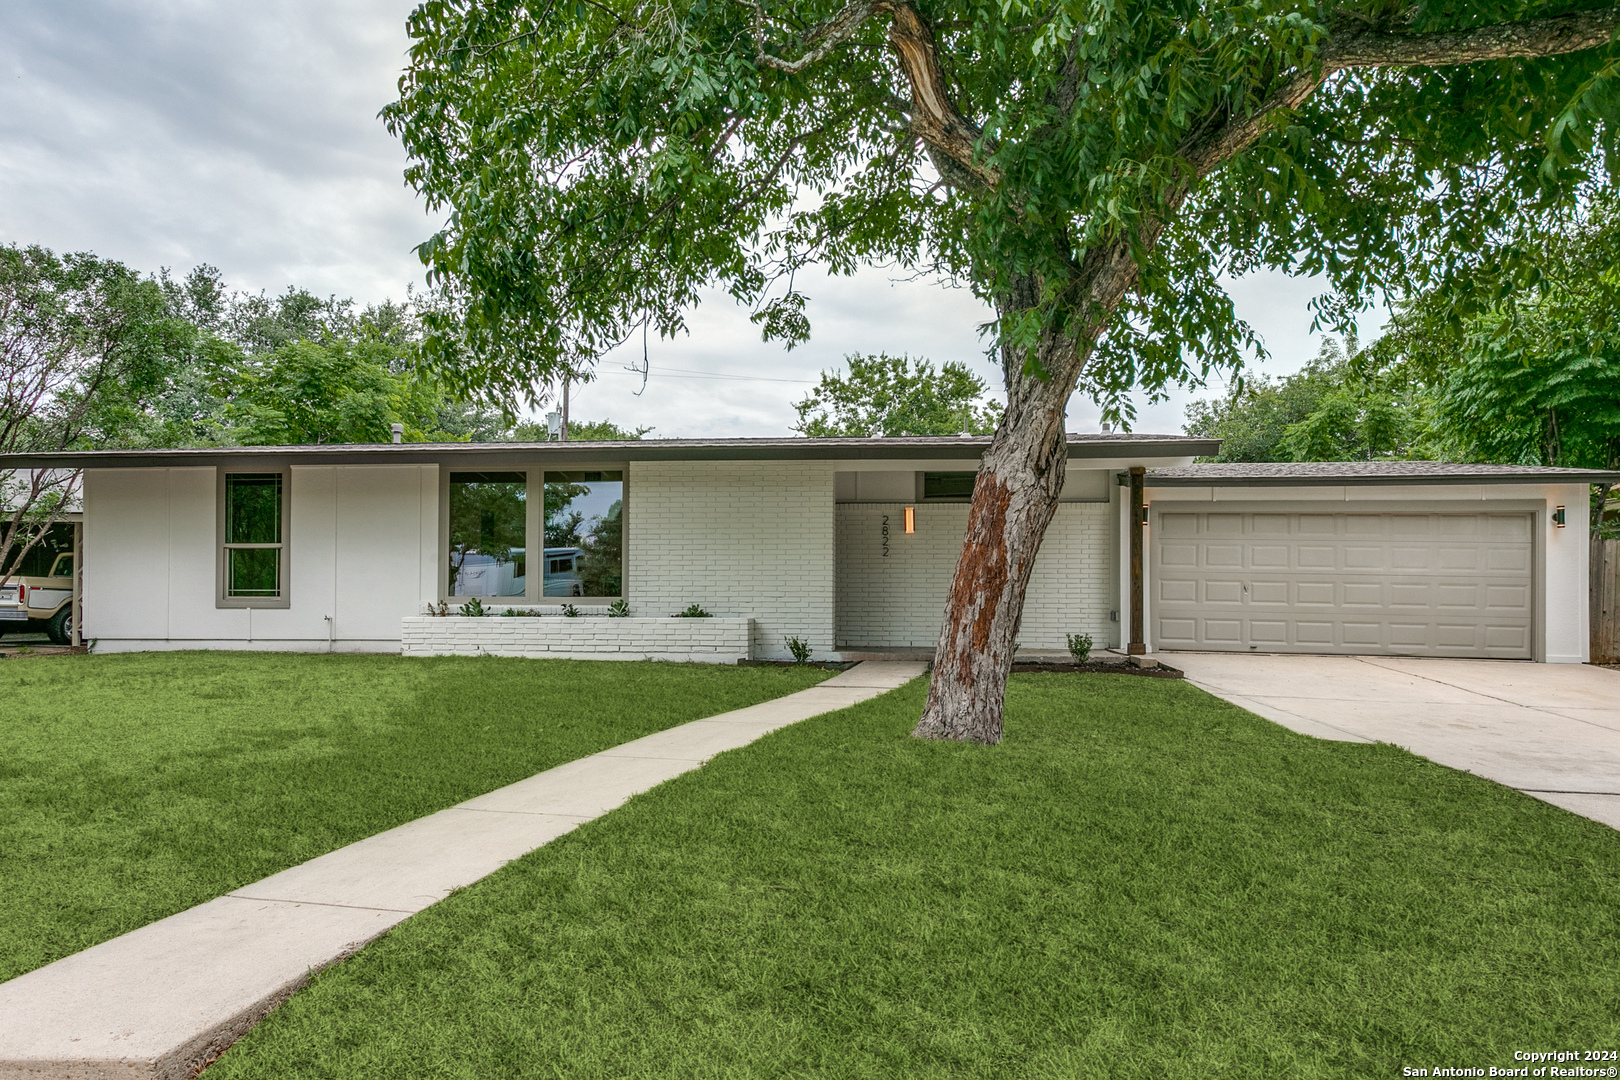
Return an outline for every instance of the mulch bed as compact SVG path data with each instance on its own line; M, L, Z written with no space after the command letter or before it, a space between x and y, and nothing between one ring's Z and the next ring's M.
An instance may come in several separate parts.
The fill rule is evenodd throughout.
M60 646L43 644L37 645L0 646L0 659L25 659L34 657L87 654L88 646Z
M1110 662L1092 660L1082 664L1068 663L1014 662L1012 673L1097 674L1115 674L1154 678L1182 679L1185 674L1180 670L1160 663L1156 668L1139 668L1130 663Z

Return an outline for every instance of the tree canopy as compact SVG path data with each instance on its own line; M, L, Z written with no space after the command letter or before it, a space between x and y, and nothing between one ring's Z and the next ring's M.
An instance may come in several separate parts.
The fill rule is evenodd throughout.
M796 270L815 262L838 274L874 262L955 279L992 305L1008 404L979 470L965 544L949 595L921 735L995 741L1027 584L1066 471L1063 413L1076 388L1128 416L1127 393L1238 366L1253 337L1218 282L1261 266L1323 275L1331 291L1319 314L1339 328L1377 291L1446 287L1459 318L1534 280L1529 236L1554 227L1620 167L1615 151L1620 10L1581 0L1344 0L846 0L575 0L426 0L411 14L412 60L384 117L412 158L406 177L447 220L419 249L447 307L426 314L425 346L456 385L518 395L580 369L642 325L673 335L704 290L717 287L751 308L765 335L794 343L809 335L807 299L795 289Z
M807 436L821 437L991 434L1000 420L1001 403L986 397L988 386L964 364L950 360L936 370L929 361L902 356L851 354L845 358L849 373L823 372L816 388L795 405L799 420L793 429Z

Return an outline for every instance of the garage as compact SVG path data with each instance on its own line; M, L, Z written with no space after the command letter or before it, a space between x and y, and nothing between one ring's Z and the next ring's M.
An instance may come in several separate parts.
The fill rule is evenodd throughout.
M1239 513L1161 511L1156 532L1155 612L1159 647L1224 651L1355 653L1531 659L1532 652L1532 515L1523 513Z
M1588 509L1591 484L1615 484L1620 473L1548 467L1409 461L1372 462L1212 463L1147 470L1120 517L1122 619L1130 649L1506 659L1579 664L1589 655Z

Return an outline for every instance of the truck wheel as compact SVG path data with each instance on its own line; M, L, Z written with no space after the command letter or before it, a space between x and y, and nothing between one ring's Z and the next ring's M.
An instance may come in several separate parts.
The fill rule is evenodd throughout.
M58 645L71 645L73 629L72 622L72 604L63 606L47 623L47 633L52 642Z

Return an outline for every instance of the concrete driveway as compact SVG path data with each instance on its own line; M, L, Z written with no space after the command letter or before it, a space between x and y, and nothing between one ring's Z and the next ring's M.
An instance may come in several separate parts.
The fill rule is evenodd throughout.
M1393 743L1442 764L1488 778L1620 830L1620 671L1577 665L1554 665L1507 661L1170 652L1158 654L1166 663L1184 669L1188 680L1215 695L1298 732L1326 739Z

